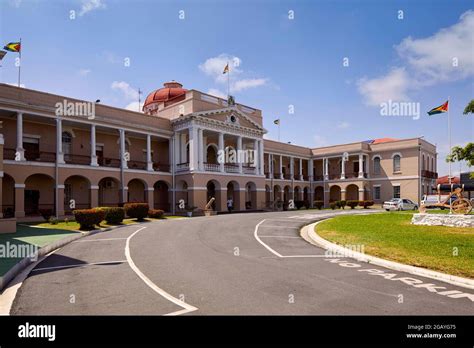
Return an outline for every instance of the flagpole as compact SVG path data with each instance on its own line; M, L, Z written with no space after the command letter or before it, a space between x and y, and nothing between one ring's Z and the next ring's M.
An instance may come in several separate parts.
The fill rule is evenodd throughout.
M450 112L451 105L450 104L450 98L448 95L448 126L449 148L449 152L450 156L452 152L451 131L451 127ZM450 186L450 196L449 200L450 204L450 214L452 214L452 193L451 195L452 190L451 186L452 182L451 175L452 177L451 165L451 161L449 161L448 166L449 167L448 182Z
M227 71L228 79L228 88L227 93L228 91L228 98L227 98L229 101L230 93L230 68L229 61L227 62L228 72Z
M280 131L281 121L279 118L278 127L278 140L280 143Z
M18 87L20 87L21 75L21 63L22 65L21 58L22 47L21 42L21 37L20 39L20 43L19 58L20 60L18 70Z

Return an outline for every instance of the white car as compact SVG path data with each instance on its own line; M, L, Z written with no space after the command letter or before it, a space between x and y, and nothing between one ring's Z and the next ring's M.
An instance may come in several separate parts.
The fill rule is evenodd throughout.
M399 210L397 211L408 210L416 210L418 209L418 205L410 200L409 199L393 198L392 199L383 203L383 207L386 211Z

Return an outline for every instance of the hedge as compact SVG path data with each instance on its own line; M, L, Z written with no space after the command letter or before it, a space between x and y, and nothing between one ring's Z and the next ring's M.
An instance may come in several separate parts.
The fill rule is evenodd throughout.
M74 210L73 213L75 217L76 222L80 224L80 230L88 229L92 229L95 225L99 225L101 221L103 221L105 217L105 211L100 209L88 209Z
M345 207L347 202L344 200L340 200L336 202L336 206L339 208L345 209L343 208Z
M140 221L147 217L149 209L149 205L146 203L127 203L123 205L126 213L130 218L134 218Z
M162 210L157 209L153 209L148 211L148 216L151 218L158 219L162 219L164 215L164 211Z
M321 210L324 205L324 201L314 201L313 204L314 207L320 210Z
M100 207L96 209L104 210L105 218L104 218L108 224L118 224L122 223L124 218L125 218L125 212L124 208L120 207Z
M53 217L53 209L39 209L39 212L42 217L48 222L52 215Z
M330 208L334 210L337 206L337 203L336 202L332 202L329 204Z
M357 200L351 200L347 201L347 206L348 206L352 209L353 209L357 206L359 205L359 201Z
M364 200L366 201L361 201L359 202L359 206L361 206L365 209L367 209L369 207L374 205L374 201L370 200Z

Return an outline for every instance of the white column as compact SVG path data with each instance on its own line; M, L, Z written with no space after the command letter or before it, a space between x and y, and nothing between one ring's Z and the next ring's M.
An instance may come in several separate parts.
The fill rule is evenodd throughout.
M198 170L198 129L194 126L192 126L189 130L189 169L192 170Z
M151 149L151 135L149 134L147 134L147 146L146 150L147 164L147 170L149 171L153 171L153 165Z
M16 150L17 154L15 155L15 159L20 161L24 161L25 159L24 155L23 142L23 114L19 112L18 114L17 112L17 145Z
M174 157L172 163L169 164L172 164L174 167L174 172L176 172L177 168L177 164L180 163L180 143L181 137L179 133L175 133L174 136L174 155L173 153Z
M180 158L178 163L182 163L189 162L189 158L187 158L186 143L186 135L185 133L181 133L180 136Z
M243 172L243 167L242 158L238 158L240 157L239 155L242 149L242 138L243 137L239 136L237 138L237 154L236 158L238 162L238 169L240 174L244 173Z
M264 170L264 144L263 140L261 140L257 143L259 143L259 155L260 175L265 175Z
M303 174L302 165L303 163L301 157L299 160L299 180L303 180Z
M64 157L62 146L62 122L60 118L56 118L56 146L57 144L56 149L57 162L61 164L65 164Z
M344 156L342 156L341 159L341 179L345 179L345 165Z
M329 168L329 159L327 158L323 158L324 170L324 180L329 180L329 176L328 172Z
M282 155L280 155L279 168L280 175L280 179L283 179L283 173L282 169L283 165L282 159Z
M312 158L308 160L308 172L309 180L310 182L314 180L313 173L314 169L313 164L313 160Z
M292 157L290 157L290 172L291 180L295 179L294 178L294 158Z
M125 145L125 131L124 129L120 129L119 131L120 137L120 148L121 162L121 166L123 169L127 169L128 168L127 161L125 157L126 148Z
M203 129L199 128L198 131L198 167L200 171L203 171L204 169L204 156L203 133Z
M359 171L358 176L359 178L363 178L364 177L363 162L363 155L361 152L359 155Z
M93 166L98 166L97 156L96 151L96 127L93 123L91 126L91 133L90 137L91 147L91 160L90 165Z
M272 160L272 155L269 153L267 154L268 158L268 170L270 180L272 177L273 179L273 175Z
M220 132L218 135L218 149L219 153L221 153L224 151L224 134ZM225 170L224 165L224 161L223 161L219 163L220 165L220 172L224 172ZM219 158L219 154L218 155L218 160Z

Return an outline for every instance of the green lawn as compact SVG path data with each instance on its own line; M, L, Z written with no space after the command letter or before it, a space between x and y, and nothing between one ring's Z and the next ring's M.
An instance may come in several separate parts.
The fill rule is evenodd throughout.
M474 228L459 228L440 226L422 226L410 225L412 213L391 212L387 213L352 216L341 216L323 222L316 226L317 233L323 238L342 245L363 245L365 253L390 260L460 276L474 278ZM458 251L458 256L452 255L455 247Z
M74 234L79 233L62 229L42 228L36 228L29 226L21 225L17 225L17 233L0 234L0 244L3 245L21 245L28 244L35 245L39 247L42 247L55 241ZM23 258L0 258L0 276L6 273L11 267Z

